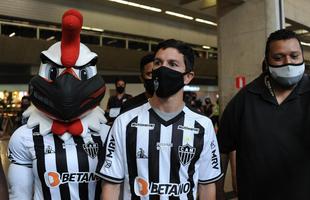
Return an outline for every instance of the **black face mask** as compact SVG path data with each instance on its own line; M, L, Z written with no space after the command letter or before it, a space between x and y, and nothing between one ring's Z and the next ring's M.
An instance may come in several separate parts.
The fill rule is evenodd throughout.
M178 92L180 89L184 87L184 80L183 76L188 73L187 72L183 73L173 70L167 67L162 66L158 68L152 72L152 78L154 82L154 88L157 96L162 98L166 98Z
M67 122L72 121L87 111L97 106L100 102L104 96L105 92L105 84L103 79L98 74L91 78L87 80L79 80L70 74L64 74L59 76L56 80L52 82L48 82L40 76L36 76L31 79L29 86L30 98L34 105L40 110L57 119L58 120Z
M144 85L145 89L148 94L153 95L154 93L154 81L151 79L144 79Z
M117 85L116 90L119 94L122 94L124 92L125 88L126 87L118 86Z

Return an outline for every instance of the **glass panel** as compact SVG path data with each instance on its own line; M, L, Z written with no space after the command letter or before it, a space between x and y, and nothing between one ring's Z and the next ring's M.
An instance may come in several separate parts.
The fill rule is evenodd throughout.
M121 39L112 38L104 37L103 40L103 45L114 47L121 48L126 48L126 41Z
M143 42L133 41L129 41L129 45L128 48L131 49L141 51L148 51L148 44Z
M36 38L36 30L35 28L31 28L19 26L3 24L2 26L1 24L1 30L3 35L10 36L18 36L32 38Z

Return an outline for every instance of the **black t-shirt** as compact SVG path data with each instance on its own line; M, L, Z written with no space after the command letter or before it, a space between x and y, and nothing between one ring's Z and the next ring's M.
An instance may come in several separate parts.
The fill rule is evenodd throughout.
M142 93L130 99L123 103L121 107L121 111L120 112L122 113L127 111L131 109L139 106L147 102L148 101L148 97L147 99L145 92Z
M123 103L124 103L131 98L132 98L132 95L128 94L124 94L122 98L118 99L116 95L111 96L108 101L107 105L107 109L109 109L109 113L107 112L105 116L107 117L108 122L113 122L117 116L120 112L121 107Z
M239 196L240 200L279 200L287 199L306 200L310 199L310 133L310 82L309 78L306 74L289 96L279 105L274 97L267 87L265 79L267 75L263 74L244 88L233 98L224 111L221 121L218 136L218 140L221 153L227 153L237 149L237 180Z

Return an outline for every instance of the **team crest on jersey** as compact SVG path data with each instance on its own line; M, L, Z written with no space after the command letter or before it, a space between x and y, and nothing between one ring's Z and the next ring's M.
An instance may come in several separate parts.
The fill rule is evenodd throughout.
M139 150L136 155L138 159L147 159L148 157L145 153L144 149L143 148L139 148Z
M196 148L191 146L188 144L181 146L178 147L178 151L179 159L183 166L184 165L188 165L194 157L196 150Z
M87 144L83 144L83 148L84 150L88 155L90 157L94 159L97 155L99 147L98 148L98 143L88 142Z

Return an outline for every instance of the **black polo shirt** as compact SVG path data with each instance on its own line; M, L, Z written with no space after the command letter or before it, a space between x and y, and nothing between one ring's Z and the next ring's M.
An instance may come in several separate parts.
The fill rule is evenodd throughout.
M275 200L279 199L298 200L310 200L310 82L309 77L305 75L289 96L279 105L274 97L266 85L265 80L267 75L263 74L241 90L228 104L223 114L218 135L218 140L221 153L229 153L230 151L237 150L237 181L240 200Z

